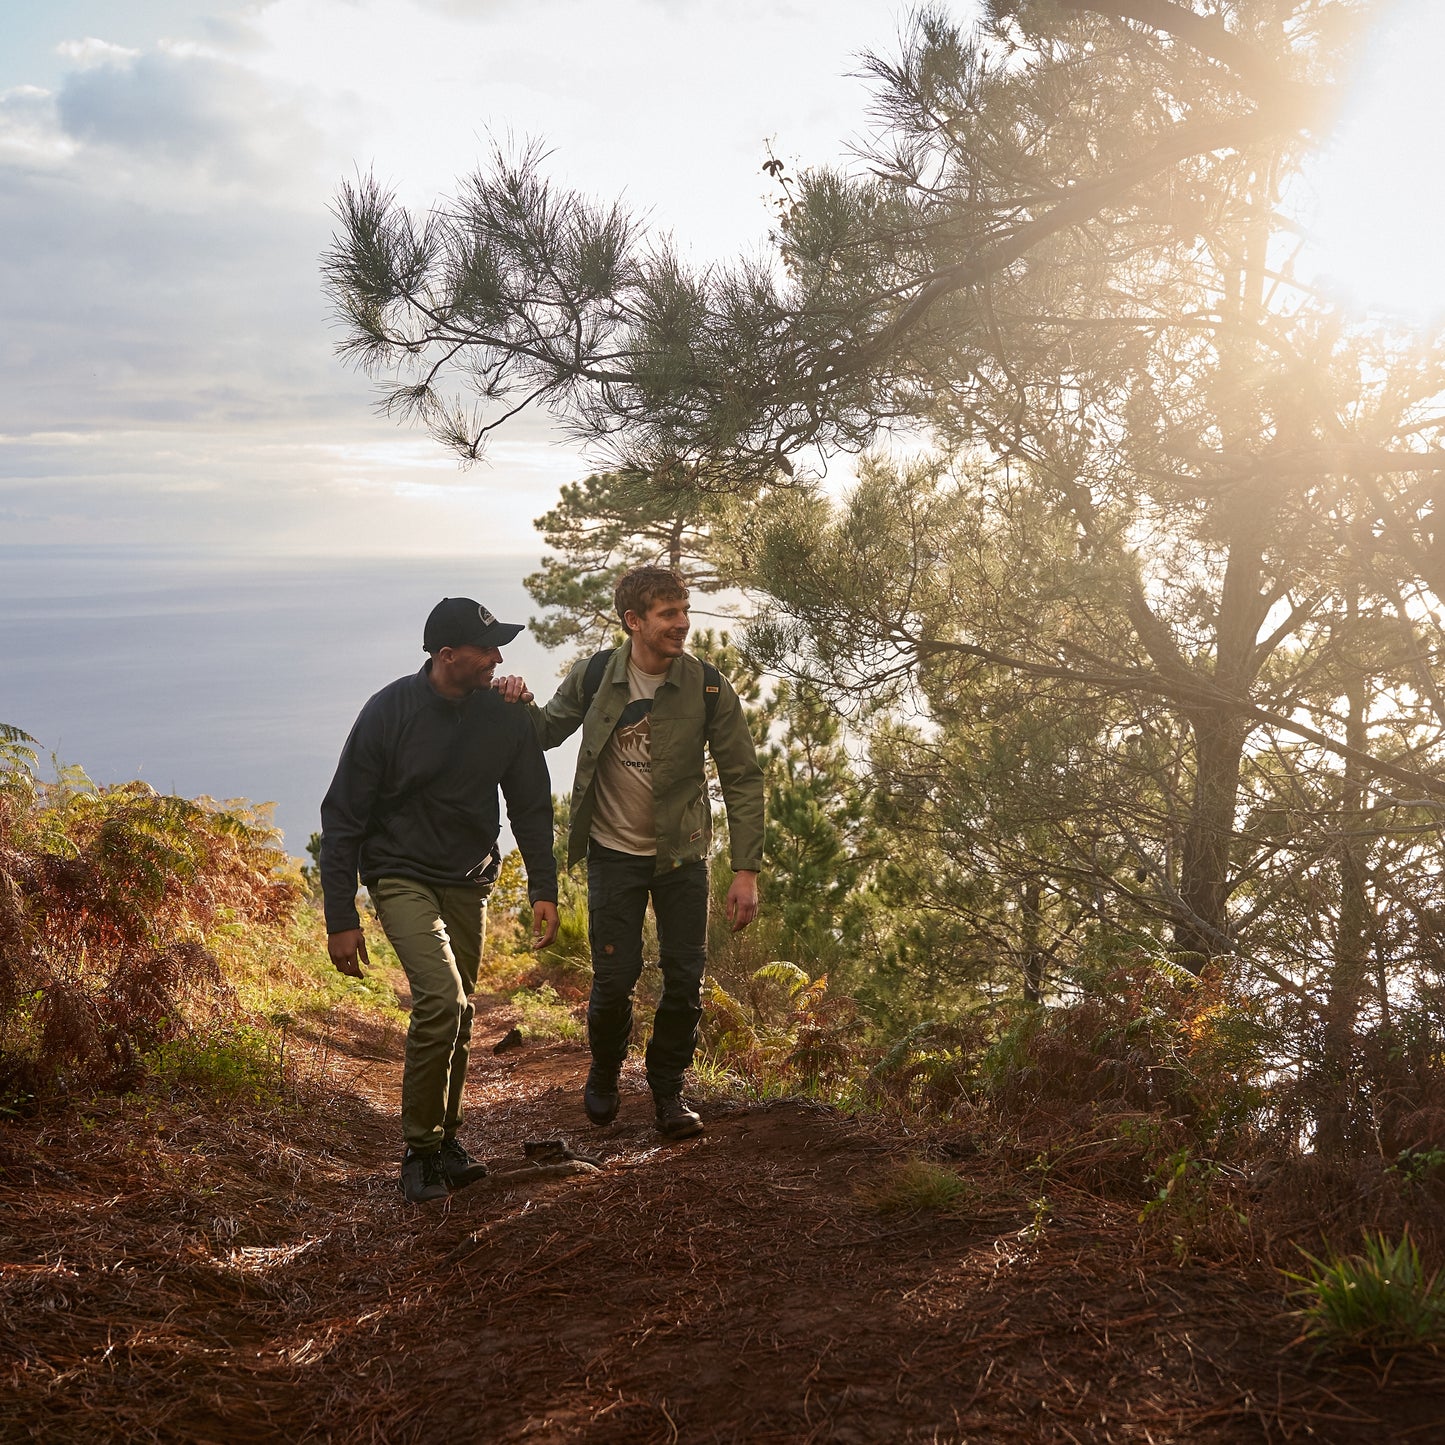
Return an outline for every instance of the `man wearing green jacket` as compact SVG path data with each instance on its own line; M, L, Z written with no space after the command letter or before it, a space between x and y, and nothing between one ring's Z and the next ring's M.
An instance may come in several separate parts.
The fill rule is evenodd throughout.
M661 567L640 567L621 578L614 599L628 639L608 656L578 661L546 706L531 708L543 748L552 749L581 727L582 735L572 796L568 864L588 860L589 930L593 983L587 1012L592 1061L582 1102L593 1125L610 1124L619 1108L618 1078L633 1027L632 994L642 969L642 932L649 898L657 924L663 989L645 1059L659 1130L670 1139L701 1133L703 1123L682 1097L683 1078L696 1046L706 954L711 813L705 770L705 750L713 755L726 809L733 876L724 911L735 932L756 916L764 831L764 779L739 699L728 680L684 650L690 624L688 590L677 573Z

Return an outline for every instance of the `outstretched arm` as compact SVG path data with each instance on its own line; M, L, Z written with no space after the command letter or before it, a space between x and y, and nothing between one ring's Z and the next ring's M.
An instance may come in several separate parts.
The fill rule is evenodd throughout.
M506 702L513 703L520 702L526 704L534 701L534 694L520 675L507 675L493 678L491 686L493 690L499 693Z
M545 705L539 706L528 698L519 696L518 700L527 705L543 749L555 748L581 726L586 712L584 701L584 676L588 660L584 659L574 664L552 697Z

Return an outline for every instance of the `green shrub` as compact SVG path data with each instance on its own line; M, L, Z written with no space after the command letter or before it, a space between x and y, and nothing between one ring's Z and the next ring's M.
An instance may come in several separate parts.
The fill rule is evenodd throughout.
M1445 1341L1445 1288L1441 1284L1439 1271L1426 1275L1416 1245L1407 1228L1397 1243L1390 1243L1383 1234L1366 1233L1364 1253L1323 1261L1303 1251L1311 1269L1308 1275L1286 1273L1301 1286L1296 1292L1304 1301L1298 1312L1306 1335L1322 1345L1380 1350L1401 1350L1431 1346Z
M398 1003L398 990L404 981L404 972L375 915L363 906L362 916L370 961L361 980L339 973L332 964L326 948L326 929L321 907L304 899L289 918L263 928L227 923L208 934L206 944L219 961L241 1009L269 1017L284 1012L301 1017L324 1015L339 1004L383 1015L397 1024L406 1018Z
M233 1004L233 993L206 938L226 926L272 928L290 916L300 891L299 878L276 846L278 839L263 810L162 796L140 781L100 789L75 768L63 769L54 784L36 782L23 750L11 741L0 765L0 1053L24 1060L33 1092L59 1095L79 1082L126 1090L139 1079L143 1056Z
M517 1013L519 1027L527 1038L540 1041L578 1041L585 1037L585 1028L551 984L543 983L538 988L518 990L511 995L509 1001Z
M162 1044L145 1057L149 1074L160 1086L192 1092L217 1101L243 1102L270 1108L283 1103L285 1092L279 1036L259 1027L238 1023L222 1030L186 1034Z
M1390 1169L1413 1184L1422 1185L1445 1172L1445 1149L1432 1147L1428 1148L1408 1148L1400 1151Z
M964 1019L949 1023L936 1020L922 1021L894 1040L871 1067L864 1082L864 1094L875 1104L917 1113L946 1113L952 1111L969 1093L984 1035L984 1025L980 1019Z
M853 1000L829 993L827 975L811 980L806 972L790 961L773 961L756 968L734 993L713 977L708 980L703 1028L704 1052L714 1070L729 1071L763 1097L795 1092L836 1101L848 1095L864 1029Z

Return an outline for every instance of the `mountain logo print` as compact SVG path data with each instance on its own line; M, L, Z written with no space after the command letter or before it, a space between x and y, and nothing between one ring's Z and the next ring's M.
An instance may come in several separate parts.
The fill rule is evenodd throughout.
M621 715L613 736L620 760L629 768L650 771L651 755L651 722L652 698L631 701Z

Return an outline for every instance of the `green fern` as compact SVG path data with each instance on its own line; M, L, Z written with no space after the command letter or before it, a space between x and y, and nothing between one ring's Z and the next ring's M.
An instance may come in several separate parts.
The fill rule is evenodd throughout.
M758 1048L759 1040L742 1003L734 997L716 980L709 979L707 986L707 1008L708 1030L712 1047L722 1055L751 1053Z
M917 1024L896 1041L873 1067L869 1075L870 1081L883 1082L897 1076L908 1064L924 1044L932 1040L939 1027L939 1021L930 1019Z
M35 797L36 783L34 773L37 757L36 740L24 730L9 724L0 723L0 796L9 797L23 812L27 812Z
M774 982L782 984L788 990L789 996L795 998L803 990L807 988L811 982L807 973L796 964L786 961L773 961L757 969L752 975L753 982Z
M1199 977L1176 961L1164 955L1151 951L1146 956L1147 962L1154 971L1181 989L1187 991L1197 988L1200 983Z

